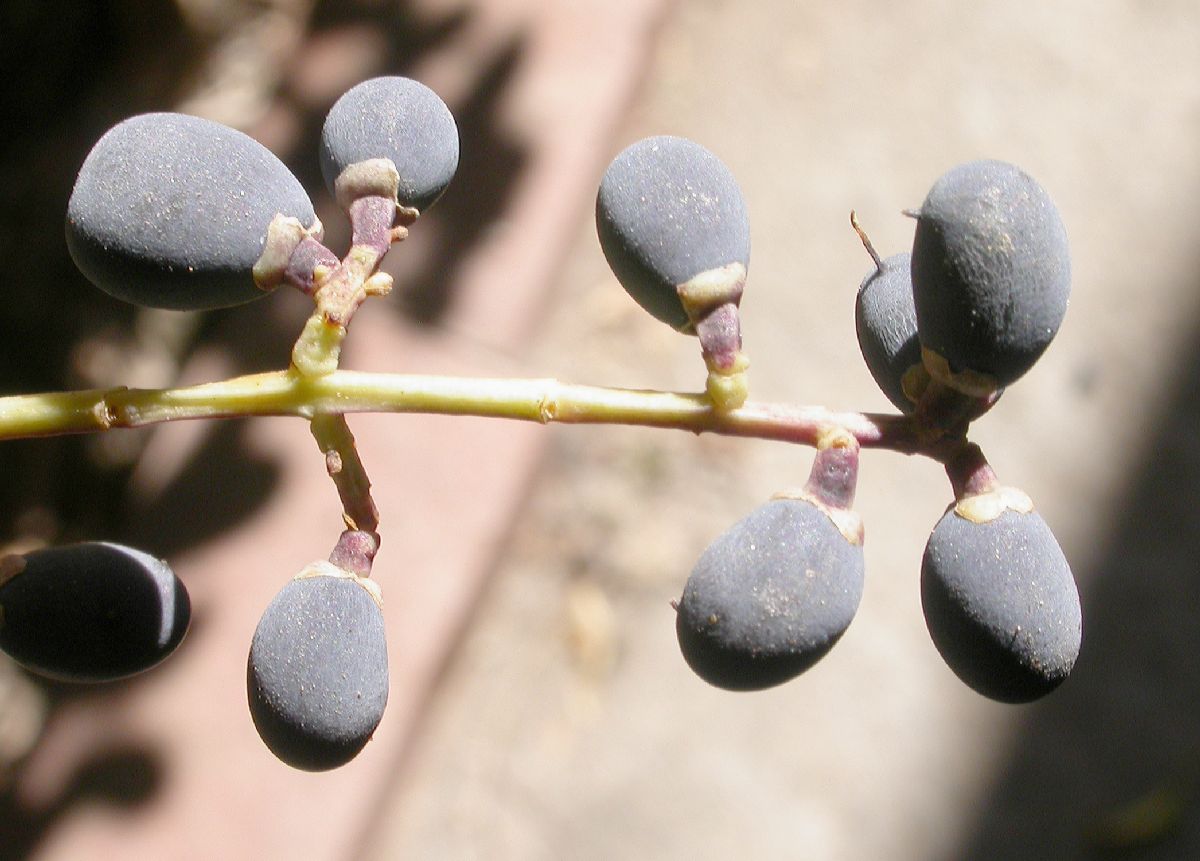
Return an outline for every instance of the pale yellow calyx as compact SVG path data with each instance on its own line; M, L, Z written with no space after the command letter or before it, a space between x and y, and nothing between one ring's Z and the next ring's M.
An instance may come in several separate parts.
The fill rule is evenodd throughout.
M379 584L370 578L357 575L338 566L326 560L317 560L306 565L293 579L302 580L323 577L330 577L352 580L369 594L378 607L382 610L382 593Z
M1032 500L1026 493L1014 487L1000 486L988 492L965 497L955 502L954 509L956 514L977 524L981 524L993 521L1007 511L1025 514L1032 512L1034 508Z
M255 285L266 293L274 290L282 281L292 255L302 240L308 237L318 238L323 235L323 227L319 219L314 219L313 227L306 229L297 218L277 213L268 226L267 233L262 254L252 267L252 275Z
M393 162L385 158L376 158L354 163L345 168L334 182L335 199L342 209L348 211L353 202L363 197L383 197L393 200L398 199L399 187L399 174Z
M394 280L392 276L385 272L376 272L366 279L363 285L363 290L364 296L371 296L380 297L388 295L393 288Z
M677 287L678 292L685 305L708 308L714 307L740 298L746 275L746 268L739 262L734 262L702 272Z
M808 502L826 515L850 545L859 546L863 544L865 532L861 516L854 510L832 507L802 487L796 487L779 491L771 495L771 499L783 499L802 500Z
M689 324L680 331L687 333L693 333L697 323L712 310L728 303L739 304L746 279L746 269L741 263L736 262L702 272L675 288L689 320Z
M408 237L408 226L414 223L420 215L420 211L414 207L408 206L397 202L396 216L400 224L393 228L393 235L394 241L402 241Z
M821 431L817 438L816 447L818 451L833 448L840 448L845 449L858 447L858 441L851 433L841 426L830 426Z
M923 364L913 364L903 374L900 381L903 394L913 404L919 403L923 394L929 385L931 378L929 371Z
M330 278L336 270L336 266L321 264L317 264L313 270L313 284L315 289L320 289Z
M922 346L922 361L930 377L954 390L972 397L985 398L997 392L1001 387L998 381L990 375L968 369L956 372L952 370L947 360L935 351ZM908 395L907 386L904 393Z

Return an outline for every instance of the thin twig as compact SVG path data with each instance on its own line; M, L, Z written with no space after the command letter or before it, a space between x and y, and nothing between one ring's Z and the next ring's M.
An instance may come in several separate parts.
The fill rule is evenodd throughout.
M310 423L310 429L321 450L325 454L327 471L337 488L343 507L343 518L348 529L373 534L378 532L378 510L370 494L370 482L344 415L323 413L314 416Z

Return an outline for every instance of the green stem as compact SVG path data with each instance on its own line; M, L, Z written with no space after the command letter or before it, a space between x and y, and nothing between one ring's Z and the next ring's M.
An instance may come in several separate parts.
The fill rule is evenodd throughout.
M945 459L944 444L923 439L914 420L902 416L830 411L820 407L754 402L730 411L714 411L707 395L612 388L563 383L553 379L466 378L339 371L308 379L292 370L244 376L223 381L172 389L111 389L0 397L0 440L146 426L176 420L266 416L297 416L310 420L319 413L342 414L360 412L425 413L505 418L543 423L636 425L766 439L816 446L823 434L841 427L863 446Z

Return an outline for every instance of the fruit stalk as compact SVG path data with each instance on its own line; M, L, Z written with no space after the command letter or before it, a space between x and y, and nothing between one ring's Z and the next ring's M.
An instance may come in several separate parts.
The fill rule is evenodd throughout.
M372 534L377 542L378 510L370 493L370 481L356 447L354 439L343 415L322 413L314 417L310 423L310 429L326 459L326 468L338 491L343 507L343 519L349 529Z
M978 496L996 490L999 486L999 480L978 445L969 443L962 446L959 451L945 462L945 470L953 488L955 500L962 500L968 497Z

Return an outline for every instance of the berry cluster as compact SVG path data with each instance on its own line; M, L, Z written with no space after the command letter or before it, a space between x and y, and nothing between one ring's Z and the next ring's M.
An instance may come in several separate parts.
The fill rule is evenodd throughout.
M1065 233L1052 202L1033 180L1007 163L974 161L939 178L918 211L913 251L882 260L859 231L876 265L857 295L857 335L867 367L902 416L846 414L749 402L739 314L749 263L748 211L735 180L714 154L675 136L646 138L620 153L603 176L595 207L600 246L622 286L655 318L698 339L708 375L703 395L553 385L552 390L522 388L522 381L455 380L441 391L433 377L416 381L338 371L339 348L357 308L393 285L378 263L450 183L458 162L458 135L451 112L431 90L411 80L390 76L363 82L338 99L325 120L319 156L324 180L352 225L352 248L341 258L321 243L323 232L305 189L276 157L245 134L206 120L166 112L136 116L117 125L97 142L82 166L68 207L66 233L70 255L87 278L114 297L148 307L201 310L243 303L287 284L312 298L316 309L296 342L287 371L185 389L68 393L50 399L0 398L0 437L97 430L185 418L284 413L306 417L342 501L344 526L328 559L310 563L265 608L249 648L246 686L252 720L269 749L287 764L312 771L337 767L357 755L381 721L388 697L388 662L380 588L370 575L379 546L378 515L344 412L357 410L438 411L551 421L626 423L768 437L813 445L818 450L807 484L781 492L718 537L699 559L676 605L676 631L685 660L702 678L725 689L760 689L791 679L821 658L849 627L863 593L862 520L852 511L861 445L926 454L945 465L956 499L930 536L921 573L922 602L933 641L955 673L984 695L1016 703L1046 694L1069 674L1080 645L1080 603L1064 555L1025 494L1001 484L966 431L1044 351L1066 312L1069 276ZM77 681L104 681L148 669L178 647L189 624L188 593L165 564L137 550L89 542L0 559L0 647L34 672Z
M1039 698L1061 683L1073 667L1081 641L1080 602L1070 570L1054 537L1023 492L1000 485L978 448L965 439L969 423L992 407L1004 389L1031 368L1059 329L1069 298L1069 263L1065 230L1051 199L1033 179L1012 165L992 160L959 165L937 180L919 210L912 252L881 259L851 217L876 265L856 294L856 323L861 352L879 387L941 454L955 491L955 501L929 537L922 567L921 602L932 639L951 669L972 688L999 701L1021 702ZM857 443L847 432L832 426L819 440L811 477L802 489L782 492L715 539L698 561L676 606L678 639L685 659L702 678L719 687L741 690L771 687L802 673L828 651L850 625L863 592L862 523L851 510L857 474ZM744 370L737 314L748 266L749 232L745 206L733 177L712 154L688 140L658 136L638 142L616 157L601 183L596 213L601 243L613 271L635 300L660 320L698 335L710 370L710 392L719 406L738 406L730 392L744 392L744 384L732 384Z
M403 77L367 80L340 97L327 115L321 136L320 163L325 182L353 223L353 248L344 262L320 243L323 231L306 191L283 163L252 138L215 122L172 113L145 114L120 123L100 138L83 163L67 209L67 242L76 265L94 284L117 298L149 307L201 310L248 302L288 283L313 296L319 308L297 345L292 371L298 376L319 376L336 366L338 346L350 317L367 295L388 292L391 279L373 271L392 242L405 236L405 227L437 200L454 175L458 160L458 130L446 105L426 86ZM252 640L246 671L251 716L264 742L282 760L300 769L324 770L346 763L362 749L382 719L388 696L388 665L380 588L369 576L378 544L374 509L345 424L314 419L313 428L344 498L346 529L328 561L314 562L292 579L266 608Z

